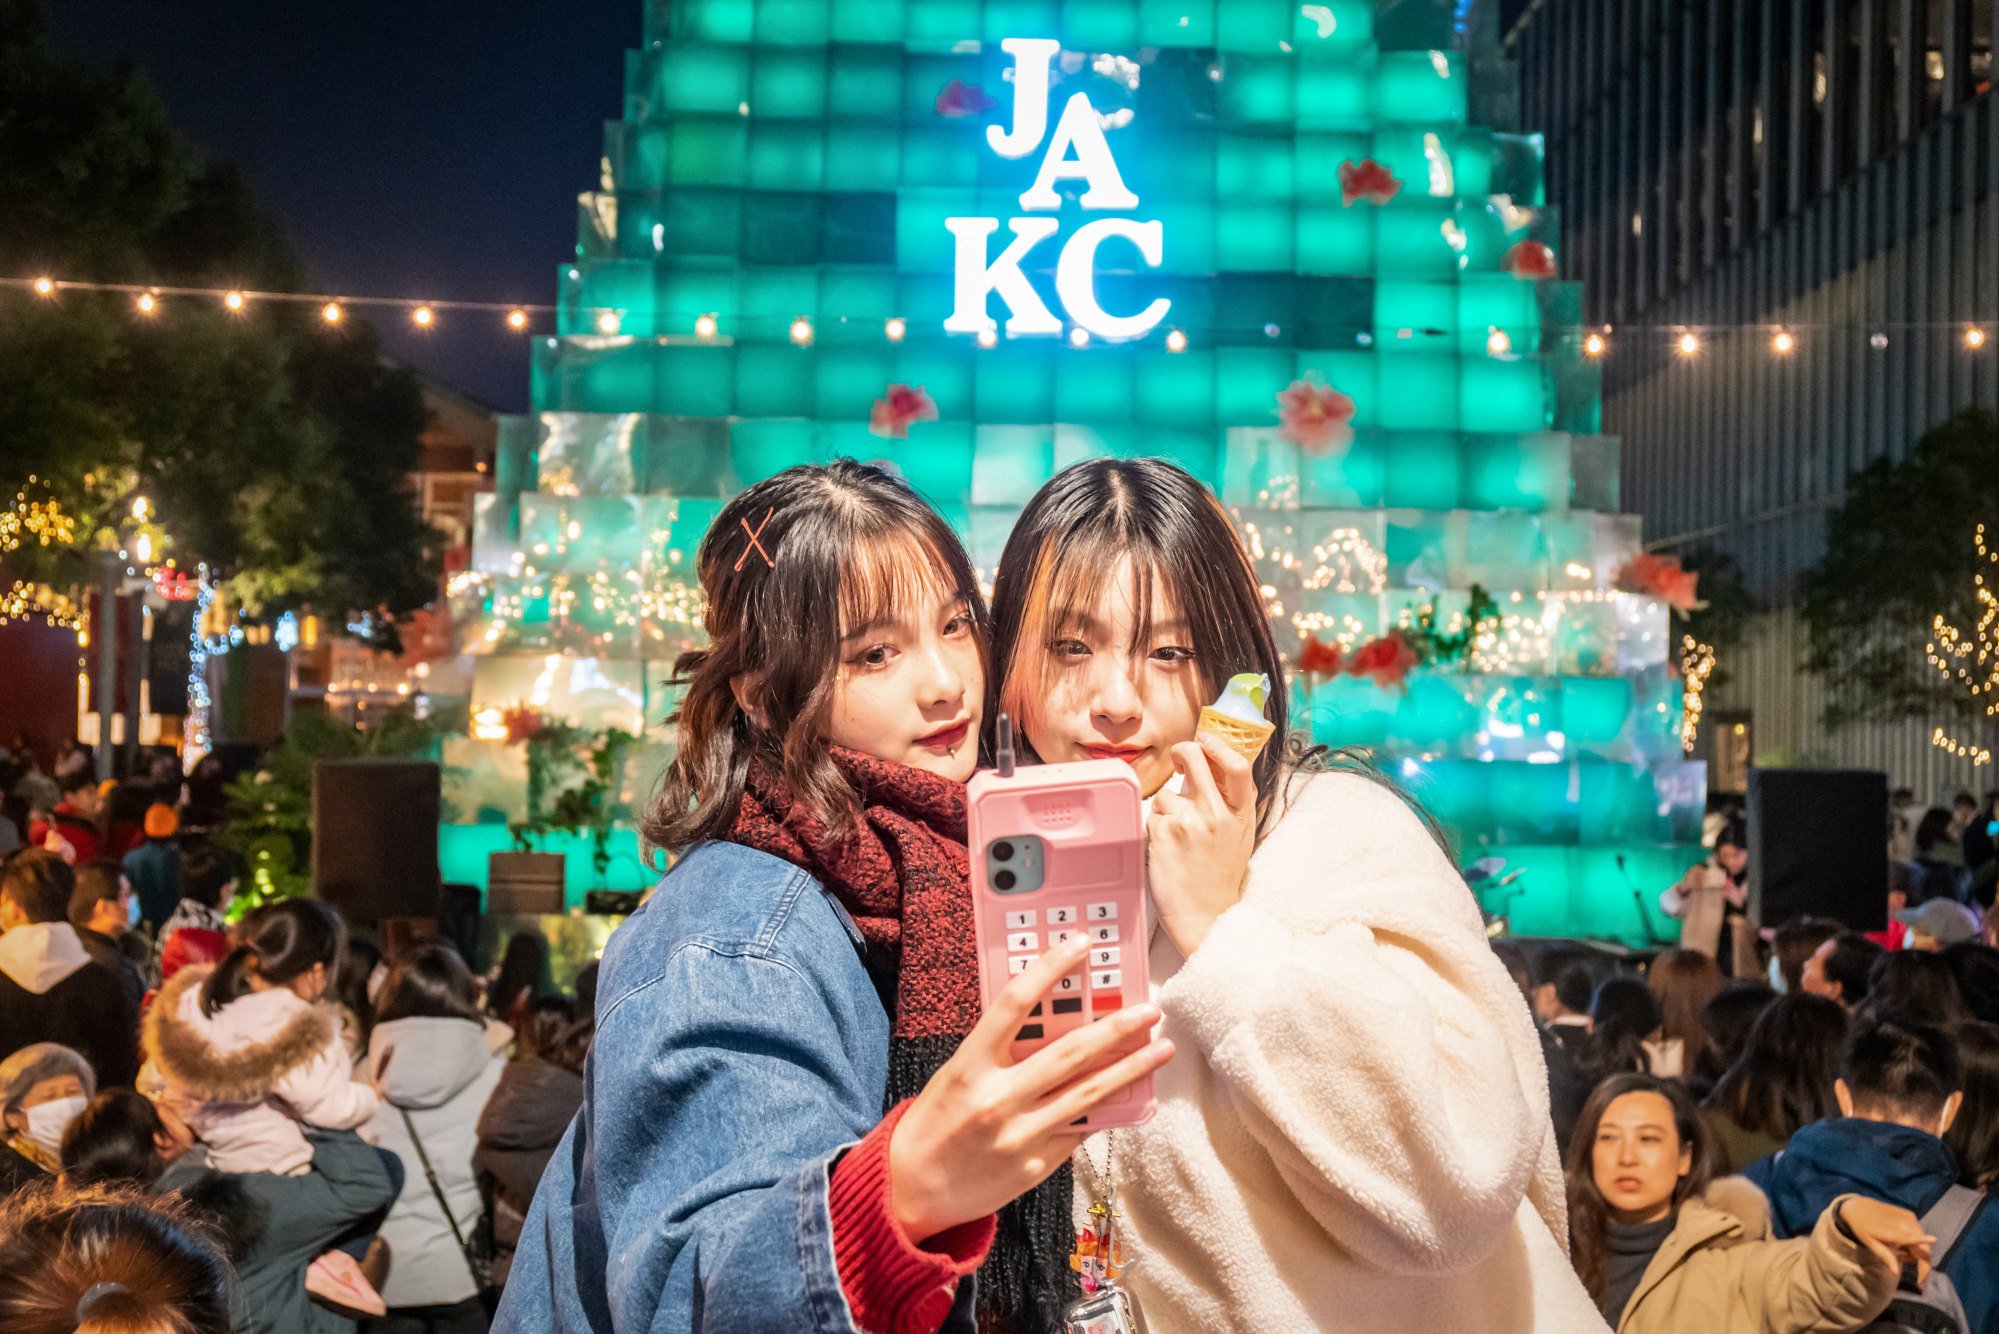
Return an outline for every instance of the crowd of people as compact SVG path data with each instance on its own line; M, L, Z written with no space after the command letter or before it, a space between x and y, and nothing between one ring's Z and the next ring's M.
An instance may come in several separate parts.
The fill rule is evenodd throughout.
M582 1099L582 1069L594 1034L591 967L570 997L552 989L545 942L517 934L490 976L476 976L450 944L421 942L390 958L318 900L274 902L231 920L236 863L200 831L178 824L187 804L151 782L136 841L124 838L96 781L47 780L34 765L16 765L21 814L0 819L18 837L0 872L0 1329L14 1330L227 1331L407 1334L484 1330L540 1173Z
M1186 472L1161 460L1093 460L1059 473L1023 511L986 599L951 527L891 472L850 462L788 469L726 503L698 554L709 643L678 661L677 746L644 832L674 866L567 997L548 985L546 945L519 934L485 977L441 940L374 942L312 899L230 910L237 869L176 777L102 788L75 762L12 764L0 895L0 1327L33 1331L684 1330L1036 1334L1061 1330L1797 1331L1905 1327L1999 1334L1999 1213L1983 1208L1999 1176L1999 918L1991 912L1993 798L1932 812L1898 796L1887 930L1866 934L1817 918L1752 925L1739 811L1716 810L1709 858L1663 896L1681 945L1649 958L1576 942L1492 941L1444 839L1417 804L1363 762L1294 740L1281 689L1267 703L1276 740L1252 758L1197 732L1201 709L1235 673L1285 673L1251 563L1222 506ZM982 999L973 944L964 788L1007 713L1024 763L1120 757L1144 790L1153 930L1117 943L1145 953L1154 987L1026 1055L1014 1051L1090 942L1058 942ZM1087 1113L1148 1076L1158 1108L1145 1124L1090 1134ZM771 560L737 559L751 529Z

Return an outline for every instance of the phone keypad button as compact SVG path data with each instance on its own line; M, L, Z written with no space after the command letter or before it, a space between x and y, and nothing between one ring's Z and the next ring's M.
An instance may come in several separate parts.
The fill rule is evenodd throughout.
M1059 978L1052 990L1056 995L1064 995L1076 993L1081 990L1082 982L1081 976L1072 975Z
M1090 963L1093 968L1106 968L1120 964L1121 950L1117 947L1106 947L1092 950L1090 956Z
M1032 951L1039 949L1039 935L1034 932L1020 932L1007 936L1007 948L1009 952Z
M1051 1003L1051 1010L1053 1015L1081 1014L1082 1008L1082 999L1078 997L1054 998Z
M1007 912L1005 916L1005 925L1010 930L1016 930L1036 926L1038 914L1033 910Z
M1087 910L1087 919L1094 922L1115 919L1118 914L1116 903L1097 903L1088 905Z
M1107 944L1116 942L1120 939L1118 927L1112 925L1092 928L1090 932L1091 939L1099 944Z
M1061 945L1080 934L1080 928L1076 929L1054 931L1050 932L1050 947L1053 948Z
M1016 1041L1030 1041L1042 1039L1044 1035L1044 1026L1040 1024L1029 1024L1022 1027L1018 1032L1016 1037Z
M1092 997L1092 1014L1098 1018L1122 1008L1121 995L1115 992L1099 992Z
M1008 963L1008 969L1009 975L1017 975L1023 972L1035 962L1036 956L1032 955L1009 956Z
M1048 912L1048 923L1052 926L1074 924L1077 920L1077 910L1073 907L1051 907Z
M1120 970L1112 969L1090 973L1090 985L1093 991L1099 992L1120 990L1122 985L1122 975Z

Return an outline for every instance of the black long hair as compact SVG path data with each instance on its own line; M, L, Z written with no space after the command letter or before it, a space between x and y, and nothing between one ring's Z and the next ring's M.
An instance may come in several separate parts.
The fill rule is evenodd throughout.
M1955 1025L1949 1032L1957 1047L1964 1102L1945 1136L1959 1164L1961 1184L1983 1191L1999 1177L1999 1024L1978 1022Z
M152 1100L127 1087L99 1091L66 1130L61 1143L62 1181L67 1188L100 1184L127 1184L150 1190L166 1167L156 1139L165 1129Z
M203 1013L210 1016L251 990L250 979L253 975L272 985L283 985L309 972L315 965L325 965L329 988L337 975L345 940L345 929L336 910L315 899L293 899L258 908L245 917L237 930L237 942L201 985L200 1000Z
M1725 1114L1745 1130L1785 1140L1803 1126L1838 1113L1834 1087L1848 1030L1848 1018L1842 1005L1823 997L1803 993L1780 996L1763 1011L1752 1027L1740 1056L1720 1079L1705 1106Z
M830 464L795 466L755 484L726 503L700 545L697 564L705 601L706 646L679 654L671 681L685 690L675 715L677 749L642 828L647 843L671 850L725 835L738 815L753 758L777 772L802 809L836 837L850 828L859 807L855 795L829 754L826 723L834 704L842 638L925 597L963 601L973 619L983 662L987 639L985 606L963 544L942 517L901 479L877 467L842 458ZM737 699L740 682L750 706Z

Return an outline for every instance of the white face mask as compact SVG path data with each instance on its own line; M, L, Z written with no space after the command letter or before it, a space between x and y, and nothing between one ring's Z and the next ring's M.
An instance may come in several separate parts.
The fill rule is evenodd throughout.
M134 895L129 901L128 905L127 924L129 928L137 928L141 920L142 906L139 900Z
M86 1100L78 1095L53 1100L25 1109L26 1137L52 1154L57 1153L64 1133L71 1123L85 1108Z

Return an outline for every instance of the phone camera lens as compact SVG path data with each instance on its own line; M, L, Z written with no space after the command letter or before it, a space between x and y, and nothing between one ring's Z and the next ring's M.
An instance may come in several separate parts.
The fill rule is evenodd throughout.
M995 860L1002 862L1010 860L1014 852L1014 847L1011 842L1002 840L992 844L992 854Z
M993 883L996 889L1003 891L1011 890L1016 885L1016 877L1014 872L1002 869L994 875Z

